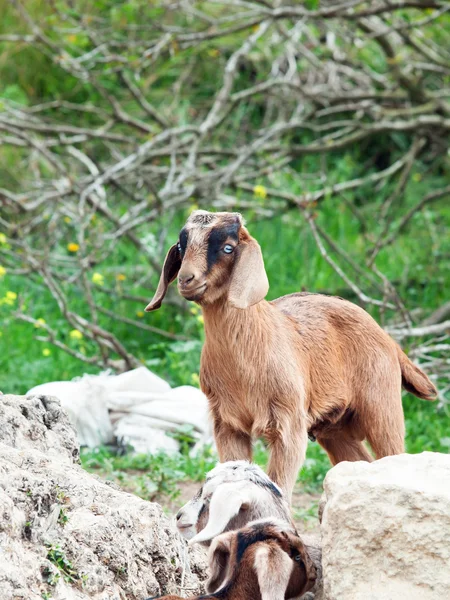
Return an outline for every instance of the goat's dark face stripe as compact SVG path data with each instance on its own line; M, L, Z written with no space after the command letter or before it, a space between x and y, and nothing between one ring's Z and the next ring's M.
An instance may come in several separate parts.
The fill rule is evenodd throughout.
M238 243L239 236L240 222L236 222L228 225L212 228L208 239L207 262L207 271L208 273L217 261L224 244L229 239L231 239Z
M201 516L202 516L206 509L206 503L204 502L201 507L198 514L197 520L199 520Z
M181 254L183 257L186 251L188 240L188 233L185 227L180 231L179 240L181 250Z

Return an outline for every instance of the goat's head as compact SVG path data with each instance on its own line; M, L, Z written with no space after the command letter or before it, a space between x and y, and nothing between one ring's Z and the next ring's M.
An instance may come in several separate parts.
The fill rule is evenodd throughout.
M255 519L272 515L281 518L290 523L289 508L281 490L270 479L258 465L242 460L220 463L208 473L205 483L199 491L177 514L177 526L180 532L191 544L197 542L208 543L216 536L225 531L238 528Z
M255 573L262 597L297 598L313 588L316 578L316 569L301 539L285 522L270 518L251 522L244 528L222 534L214 539L209 552L210 577L206 585L208 592L212 593L225 586L233 579L244 576L248 581L252 575L246 572L249 568Z
M199 210L192 213L180 233L178 242L169 249L164 264L157 290L153 299L146 307L146 311L151 311L159 308L167 291L168 285L178 277L178 290L188 300L195 301L202 305L212 304L221 299L226 299L235 307L244 309L262 300L267 293L269 285L259 244L250 235L244 226L243 219L239 213L219 212L215 213Z

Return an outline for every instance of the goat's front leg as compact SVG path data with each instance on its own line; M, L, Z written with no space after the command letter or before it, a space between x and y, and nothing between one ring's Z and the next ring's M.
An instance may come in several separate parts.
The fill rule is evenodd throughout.
M252 443L251 436L241 431L235 429L218 419L214 419L214 436L219 456L220 462L224 462L234 460L252 460Z
M267 432L266 437L268 443L270 455L267 474L270 478L281 487L289 503L291 502L292 494L299 470L304 461L307 447L307 428L304 419L300 419L294 423L284 424Z

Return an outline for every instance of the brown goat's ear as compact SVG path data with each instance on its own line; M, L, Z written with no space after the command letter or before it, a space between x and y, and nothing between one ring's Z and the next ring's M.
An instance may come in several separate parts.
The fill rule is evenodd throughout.
M229 574L230 564L231 542L234 532L228 532L215 538L209 550L209 562L210 576L206 583L206 589L209 594L213 593L219 589L226 581Z
M281 547L274 542L267 542L263 545L256 547L254 559L254 566L260 590L261 600L275 600L294 597L295 596L286 594L289 584L293 568L293 564L292 560L287 553L282 550ZM272 577L266 577L269 572Z
M168 289L168 285L176 278L181 266L181 259L177 244L174 244L169 250L166 256L159 282L158 287L154 296L150 303L146 306L145 311L149 312L158 309L160 307Z
M229 289L228 299L232 305L240 309L244 309L257 303L265 298L269 288L269 284L260 247L257 241L249 236L248 240L243 241L239 245L240 253L237 263L234 268Z

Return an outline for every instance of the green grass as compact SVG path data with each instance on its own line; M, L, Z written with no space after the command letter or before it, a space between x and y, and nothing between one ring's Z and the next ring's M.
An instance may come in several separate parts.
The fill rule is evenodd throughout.
M117 482L123 488L147 500L153 501L164 496L174 499L179 495L177 484L182 481L202 481L206 472L213 468L217 461L217 457L210 447L205 446L202 450L193 456L185 452L174 454L169 454L162 452L155 454L136 454L130 453L122 454L112 449L104 447L93 449L83 449L81 453L81 461L84 468L90 472L96 473L109 480Z

